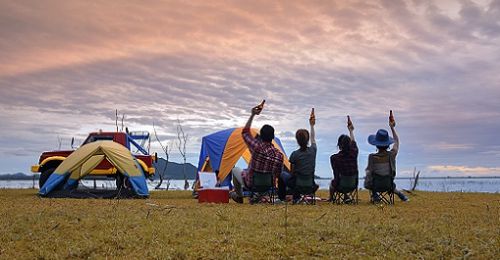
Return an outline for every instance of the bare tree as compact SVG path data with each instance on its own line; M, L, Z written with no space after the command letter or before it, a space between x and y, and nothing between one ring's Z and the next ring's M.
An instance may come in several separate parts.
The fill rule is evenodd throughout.
M149 135L148 138L148 143L147 150L148 154L150 154L151 144L151 135Z
M156 140L160 145L165 155L165 163L163 168L160 174L159 175L160 180L159 184L155 187L155 189L159 189L163 182L165 174L166 174L167 168L169 161L169 156L172 148L172 144L166 143L165 144L165 145L161 142L157 134L157 130L156 132L154 121L153 123L153 128ZM169 188L170 181L168 180L167 180L167 191Z
M58 150L61 150L62 143L62 139L58 134L57 138L58 142Z
M177 119L178 124L177 127L177 137L178 141L177 145L179 152L181 155L183 159L183 176L185 181L184 190L187 190L189 187L189 183L187 179L186 172L186 147L188 139L188 135L186 134L185 133L182 127L181 123L179 119Z
M119 110L115 109L115 119L116 131L117 133L119 129L118 128L118 111Z
M123 132L124 128L124 124L125 114L122 114L121 121L121 130L119 130Z
M420 169L417 173L416 171L416 167L415 166L413 173L413 182L412 186L411 191L414 191L415 190L418 183L420 173Z
M120 121L121 121L121 128L120 130L118 124L119 116L118 109L115 109L115 118L116 132L123 131L125 126L124 127L125 114L122 114Z

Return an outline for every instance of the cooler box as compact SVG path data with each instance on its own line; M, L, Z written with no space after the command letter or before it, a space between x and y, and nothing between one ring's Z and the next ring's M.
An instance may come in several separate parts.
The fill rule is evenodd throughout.
M201 203L229 203L229 189L226 187L222 188L203 188L198 190L198 202Z

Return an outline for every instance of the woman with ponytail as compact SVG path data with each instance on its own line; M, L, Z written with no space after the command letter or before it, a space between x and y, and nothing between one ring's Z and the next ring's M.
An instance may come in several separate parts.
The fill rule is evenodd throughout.
M352 122L349 116L347 116L347 127L349 131L349 136L342 134L344 135L339 136L337 145L339 150L339 152L331 156L330 159L334 179L331 181L330 188L330 201L334 200L333 199L333 195L339 183L341 176L356 176L356 178L359 176L357 159L358 157L358 148L355 140L354 133L354 127ZM346 202L350 200L350 198L343 198Z

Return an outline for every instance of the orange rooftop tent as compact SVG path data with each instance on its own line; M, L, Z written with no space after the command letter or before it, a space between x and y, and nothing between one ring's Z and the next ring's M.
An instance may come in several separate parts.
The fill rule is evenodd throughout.
M203 137L198 166L198 172L219 172L217 177L222 186L231 186L231 171L240 158L243 158L248 164L251 158L251 154L242 136L242 132L243 128L230 128L232 129L223 130ZM290 172L290 164L283 148L281 141L276 136L273 142L274 146L278 148L284 155L284 165L286 170ZM255 137L259 131L255 129L251 129L251 134Z

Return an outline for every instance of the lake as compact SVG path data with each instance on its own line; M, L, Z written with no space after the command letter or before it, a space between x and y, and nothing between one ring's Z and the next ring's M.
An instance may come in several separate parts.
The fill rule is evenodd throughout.
M421 178L418 183L417 190L440 192L475 192L500 193L500 177L494 177L489 178L483 177L471 177L457 178L446 177L442 178ZM34 188L38 189L38 181L22 180L13 180L9 181L5 180L0 180L0 188L13 189L21 189ZM113 189L115 185L114 181L109 180L96 180L96 187L99 189ZM411 179L407 178L399 178L395 181L398 189L410 189L411 185ZM174 190L182 190L184 187L184 180L171 180L170 183L169 189ZM328 190L330 179L318 179L316 181L322 190ZM83 180L79 186L91 188L94 186L94 181L90 180ZM149 190L153 190L158 181L152 182L148 181ZM362 188L363 179L360 179L360 188ZM191 188L193 180L188 180ZM165 181L161 187L166 188L166 183Z

